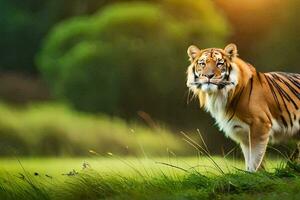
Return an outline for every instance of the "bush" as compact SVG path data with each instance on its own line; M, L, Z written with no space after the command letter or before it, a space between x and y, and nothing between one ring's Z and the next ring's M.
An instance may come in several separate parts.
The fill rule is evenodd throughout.
M69 102L77 108L85 111L102 112L126 117L136 115L136 111L143 110L160 119L178 118L180 112L184 111L185 75L185 70L188 64L186 50L191 43L199 44L203 47L207 46L222 45L228 33L228 26L221 16L215 10L210 0L194 1L164 0L160 4L138 3L121 3L112 5L100 10L98 14L92 16L75 18L64 22L56 26L47 37L37 60L42 74L48 82L56 96Z
M185 155L191 153L191 149L178 137L171 134L168 130L158 128L152 129L133 123L127 123L117 118L112 118L81 113L73 111L62 105L55 105L43 104L31 106L25 109L15 109L11 107L0 104L0 111L2 114L0 117L0 156L22 155L27 156L64 156L68 155L79 156L83 156L90 155L89 150L92 150L102 155L106 155L108 151L120 155L135 155L139 156L143 155L142 147L148 155L167 155L167 149L171 149L181 155Z

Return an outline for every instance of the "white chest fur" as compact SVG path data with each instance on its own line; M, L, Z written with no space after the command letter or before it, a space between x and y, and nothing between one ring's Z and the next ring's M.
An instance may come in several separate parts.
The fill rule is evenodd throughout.
M242 140L246 140L248 136L249 130L249 126L236 117L234 117L230 120L229 121L230 116L226 115L226 111L227 95L221 92L220 93L206 96L206 103L205 107L208 112L214 117L218 126L220 130L224 132L227 137L229 137L235 141L239 143Z
M243 140L248 140L248 135L250 130L249 125L243 122L235 116L230 120L228 119L232 116L228 116L226 112L226 108L228 96L229 92L235 88L238 83L238 74L240 73L239 68L235 65L237 64L232 63L231 66L232 66L232 70L228 79L234 84L226 86L225 88L221 90L216 93L207 94L206 97L205 109L215 118L216 122L216 123L221 131L225 132L225 135L230 138L239 143Z

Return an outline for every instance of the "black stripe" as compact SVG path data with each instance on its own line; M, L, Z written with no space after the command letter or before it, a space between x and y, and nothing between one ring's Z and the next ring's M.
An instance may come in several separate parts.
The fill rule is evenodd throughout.
M264 75L265 77L269 86L274 99L278 107L279 111L283 111L282 110L279 103L277 96L272 85L273 84L271 84L269 79L270 79L265 73Z
M298 81L296 80L292 77L287 77L288 80L292 83L299 89L300 89L300 82L296 82Z
M298 110L298 106L295 102L290 96L288 93L277 84L279 88L280 87L281 89L282 94L286 99L287 101L292 103L296 110L297 108ZM285 84L284 81L285 80L283 80L278 76L275 74L270 74L274 77L273 78Z
M281 114L280 116L281 120L286 128L287 127L288 127L287 123L285 119Z
M230 64L227 64L226 66L226 70L224 78L224 80L229 81L229 78L232 68Z
M288 108L284 99L283 93L283 89L277 84L274 78L274 76L272 80L270 77L270 80L273 85L277 90L282 100L284 107L286 110L286 111L288 114L291 126L292 128L293 124L292 117L291 118L291 113L290 113ZM273 74L270 75L273 76Z
M262 81L260 75L261 74L257 71L256 70L256 74L260 83L260 85L262 85Z
M251 77L250 82L250 90L249 95L248 102L250 102L250 100L253 88L253 77Z
M299 92L294 89L296 88L294 88L286 81L282 79L281 79L290 90L298 99L299 101L300 99L300 93Z
M244 90L244 87L243 87L236 96L237 97L233 99L230 104L227 108L226 113L228 113L229 109L229 108L233 107L234 108L233 111L234 111L230 118L229 117L228 122L230 122L234 116L236 112L237 106Z
M292 81L299 90L300 88L300 81L299 83L300 79L300 74L289 73L279 72L272 72L275 73L287 78L287 79L291 80L291 83Z

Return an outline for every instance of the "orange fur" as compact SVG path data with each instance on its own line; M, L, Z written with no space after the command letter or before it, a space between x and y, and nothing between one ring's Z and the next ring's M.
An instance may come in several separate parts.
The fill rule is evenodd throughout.
M192 45L188 50L191 63L187 71L188 80L187 85L191 91L198 96L200 103L200 107L206 108L216 120L220 128L231 138L240 144L244 154L247 170L252 171L256 171L260 165L264 155L269 140L276 141L286 140L290 138L300 137L300 75L296 74L276 72L264 73L257 72L255 68L241 59L237 55L237 49L234 43L226 46L224 50L213 48L201 50Z

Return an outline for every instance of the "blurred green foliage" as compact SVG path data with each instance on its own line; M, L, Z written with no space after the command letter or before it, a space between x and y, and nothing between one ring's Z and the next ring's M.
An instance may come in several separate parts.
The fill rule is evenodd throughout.
M58 25L50 32L38 57L39 69L57 96L70 102L74 107L85 111L100 112L128 117L134 116L138 110L149 112L156 118L166 120L183 117L179 115L185 108L185 70L188 64L186 50L189 44L201 44L201 46L223 46L229 31L228 24L215 9L212 2L208 0L197 2L193 1L165 0L159 4L149 3L121 3L105 7L93 16L77 17L63 22Z
M252 48L252 51L257 51L256 55L255 53L258 68L264 71L282 71L299 73L299 65L300 39L300 22L299 24L300 13L299 12L300 2L296 0L290 0L288 5L286 9L289 12L284 12L284 16L282 20L277 23L263 41L260 43L255 44Z
M223 1L195 0L86 0L38 0L0 0L0 98L9 102L20 103L45 100L63 100L70 103L79 110L108 114L120 117L129 121L136 118L138 110L148 112L155 121L163 121L175 130L193 130L199 128L209 146L214 147L212 152L217 152L226 141L213 125L212 117L200 111L196 102L186 104L188 97L185 83L185 71L188 64L186 50L190 44L197 44L200 48L213 47L223 47L226 42L236 42L240 57L251 63L260 71L287 71L299 73L298 56L300 49L299 2L295 0L282 1L278 0L255 1L249 0L242 1L234 0ZM19 135L28 132L8 125L4 122L0 129L1 136L0 146L7 146L6 151L11 152L9 147L25 154L31 154L28 145ZM57 154L65 150L60 150L60 142L57 138L62 135L61 139L69 141L62 130L51 126L49 132L55 129L56 135L45 132L45 137L37 148L50 148L46 141L52 141L50 146L56 146ZM51 89L50 93L40 78L46 80Z
M103 116L96 116L73 111L64 106L55 104L40 105L30 106L25 109L17 109L0 103L0 156L10 156L14 155L33 156L82 156L91 155L88 150L92 150L100 155L105 155L109 152L119 155L131 155L144 156L144 152L148 155L159 156L168 155L167 149L171 150L181 155L191 154L192 150L182 139L172 134L168 130L160 128L151 129L134 123L127 123L118 118L111 118Z
M0 3L0 47L1 45L0 54L0 71L17 71L29 74L34 73L36 75L37 71L34 59L36 52L40 49L41 41L52 26L58 22L71 17L81 15L94 13L98 8L110 3L118 2L123 0L63 0L65 1L57 0L1 0Z
M14 0L0 0L0 27L1 25L0 34L1 38L0 43L1 48L0 53L0 70L3 71L14 71L13 70L26 72L28 73L32 73L36 71L34 61L34 56L38 49L42 38L51 25L56 21L57 11L53 6L52 1L44 1L42 5L32 0L18 1Z

